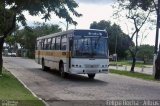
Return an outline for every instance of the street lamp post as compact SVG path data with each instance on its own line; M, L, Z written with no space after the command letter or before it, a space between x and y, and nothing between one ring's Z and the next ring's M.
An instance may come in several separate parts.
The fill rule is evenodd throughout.
M117 63L117 35L116 33L116 37L115 48L115 54L116 64L116 68L118 68Z

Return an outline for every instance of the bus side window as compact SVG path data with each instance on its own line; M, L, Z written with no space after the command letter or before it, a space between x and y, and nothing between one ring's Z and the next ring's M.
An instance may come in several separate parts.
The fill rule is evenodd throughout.
M61 45L61 50L66 50L67 40L66 34L65 36L62 36Z
M56 37L56 50L60 50L60 43L61 37Z
M47 44L47 50L50 50L51 48L51 38L49 38Z
M42 41L41 44L41 49L44 50L44 39L40 40Z
M51 46L51 50L55 50L55 38L52 38Z
M49 39L45 39L44 42L44 50L47 50L47 40Z
M41 40L38 40L37 45L37 50L41 50Z

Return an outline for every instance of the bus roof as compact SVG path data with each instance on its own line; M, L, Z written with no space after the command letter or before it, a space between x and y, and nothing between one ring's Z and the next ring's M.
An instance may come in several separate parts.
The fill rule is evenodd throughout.
M38 40L46 38L50 38L54 36L54 37L57 36L67 34L71 34L77 31L84 31L82 32L91 31L95 31L108 33L104 30L92 29L71 29L71 30L60 32L47 35L39 37L36 39Z

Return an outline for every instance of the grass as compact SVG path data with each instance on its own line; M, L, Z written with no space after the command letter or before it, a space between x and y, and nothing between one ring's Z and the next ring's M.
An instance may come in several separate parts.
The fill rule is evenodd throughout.
M131 66L132 64L132 62L126 61L119 61L118 60L117 65L121 66L124 65ZM142 68L140 67L147 67L144 65L152 65L150 64L145 64L142 62L136 62L136 65L134 66ZM110 64L112 65L116 65L116 62L115 61L111 61Z
M4 76L0 77L0 100L3 102L0 102L1 103L5 105L7 102L7 104L10 103L20 106L22 105L27 106L44 106L44 103L37 98L32 95L30 91L25 88L11 73L4 69L3 70L3 75Z
M135 72L131 73L133 72L125 71L123 71L110 69L110 73L122 75L131 77L138 78L145 80L155 81L153 76L151 75L141 73Z

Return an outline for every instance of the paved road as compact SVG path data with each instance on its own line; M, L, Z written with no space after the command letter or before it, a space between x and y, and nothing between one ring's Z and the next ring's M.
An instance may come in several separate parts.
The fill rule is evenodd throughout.
M41 66L35 63L34 60L26 59L15 57L4 57L4 67L10 71L13 74L27 85L27 87L31 89L36 95L40 97L52 106L55 102L53 101L60 100L108 100L106 99L115 100L117 99L122 100L129 100L134 99L138 100L143 99L150 100L157 99L155 100L160 99L160 83L156 82L145 81L143 80L117 75L111 74L100 74L96 75L95 80L91 80L86 76L74 75L70 75L69 78L65 79L61 78L59 74L53 70L45 72L41 70Z

